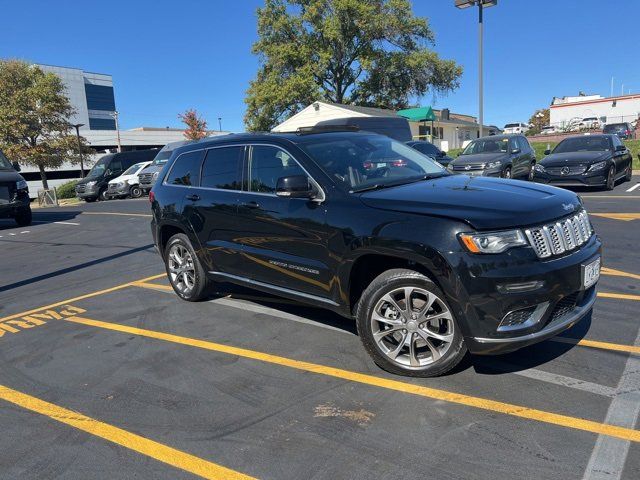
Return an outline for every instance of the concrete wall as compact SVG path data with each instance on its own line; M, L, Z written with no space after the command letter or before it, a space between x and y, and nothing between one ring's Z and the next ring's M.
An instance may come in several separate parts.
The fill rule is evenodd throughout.
M632 122L640 118L640 95L630 95L617 97L600 98L576 102L570 102L562 104L551 105L550 110L550 121L551 125L561 127L566 125L572 120L576 118L597 117L599 118L604 117L604 123Z

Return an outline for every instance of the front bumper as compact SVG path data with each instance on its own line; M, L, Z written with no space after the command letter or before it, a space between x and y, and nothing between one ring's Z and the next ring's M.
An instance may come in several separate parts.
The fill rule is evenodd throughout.
M602 245L595 233L588 241L579 248L565 254L545 259L538 258L531 247L515 248L498 255L476 255L464 253L451 253L449 260L455 282L448 284L454 287L447 292L469 350L477 354L489 354L506 353L555 335L578 322L588 312L595 298L595 285L586 290L583 287L583 267L601 256ZM516 311L531 312L538 308L536 322L519 324L516 328L499 328L508 315ZM506 291L507 286L531 284L529 289Z
M99 189L98 185L87 186L86 184L76 185L76 196L81 199L90 198L97 198L99 193Z
M606 185L608 169L597 170L598 171L575 175L554 175L544 172L535 171L534 181L540 183L556 186L602 186Z
M128 196L130 192L131 187L128 183L124 183L124 184L120 186L117 184L109 184L107 192L109 196L114 197L121 197Z
M30 200L28 192L18 192L9 203L0 203L0 218L11 218L15 217L18 212L23 209L30 208Z

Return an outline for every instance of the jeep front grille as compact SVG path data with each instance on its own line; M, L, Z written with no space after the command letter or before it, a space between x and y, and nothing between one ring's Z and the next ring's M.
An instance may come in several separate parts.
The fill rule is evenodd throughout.
M560 221L533 228L526 229L525 233L531 245L539 258L546 258L554 255L558 255L568 251L574 250L588 241L593 233L586 211L582 210L579 213Z

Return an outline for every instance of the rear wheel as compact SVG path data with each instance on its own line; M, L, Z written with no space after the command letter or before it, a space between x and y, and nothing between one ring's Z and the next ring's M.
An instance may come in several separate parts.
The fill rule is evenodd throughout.
M95 197L87 197L83 199L85 200L84 201L88 203L91 203L97 200Z
M611 166L608 173L605 186L605 189L609 191L613 190L615 186L615 167Z
M627 168L626 173L626 174L624 178L624 181L627 182L632 180L633 170L632 164L631 162Z
M98 200L102 201L106 201L109 200L108 192L106 187L104 187L104 188L100 190L98 196Z
M25 207L27 208L19 209L15 217L15 220L18 226L22 227L26 226L31 225L32 221L32 212L30 207Z
M462 335L443 293L433 282L419 272L403 269L392 269L378 276L364 291L356 309L356 317L359 336L365 348L378 366L392 373L416 377L430 377L444 374L454 368L464 357L467 351Z
M185 300L194 302L202 300L206 298L210 295L212 288L212 283L206 275L206 271L202 266L187 236L183 234L176 234L170 238L165 249L165 264L168 277L173 288L177 295Z
M142 196L142 190L139 186L135 185L130 188L130 192L129 193L132 198L138 198Z

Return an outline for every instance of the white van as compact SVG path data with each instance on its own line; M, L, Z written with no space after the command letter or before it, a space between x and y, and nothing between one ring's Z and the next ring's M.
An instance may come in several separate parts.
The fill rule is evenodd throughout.
M529 129L529 125L524 123L509 123L511 124L506 124L503 130L503 134L523 134Z

